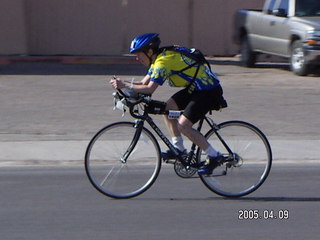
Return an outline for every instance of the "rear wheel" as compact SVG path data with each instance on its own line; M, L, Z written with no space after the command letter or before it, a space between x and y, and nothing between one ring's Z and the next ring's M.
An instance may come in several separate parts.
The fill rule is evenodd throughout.
M254 66L256 62L256 58L257 54L253 51L249 40L246 34L242 38L241 42L240 51L241 56L240 59L241 65L245 67L254 67Z
M225 161L217 168L213 171L212 175L208 176L200 175L202 182L212 191L220 195L228 197L239 197L251 193L260 187L266 179L270 171L272 162L272 155L270 146L268 141L264 134L256 127L248 123L240 121L230 121L219 124L217 129L210 130L206 135L206 137L210 144L218 151L225 156ZM203 151L198 151L197 156L199 160L204 161L206 156Z

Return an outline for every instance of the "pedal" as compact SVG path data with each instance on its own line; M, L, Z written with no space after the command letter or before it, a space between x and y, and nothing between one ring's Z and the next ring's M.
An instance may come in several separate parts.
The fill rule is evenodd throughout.
M175 164L176 160L174 159L163 159L163 162L169 164Z

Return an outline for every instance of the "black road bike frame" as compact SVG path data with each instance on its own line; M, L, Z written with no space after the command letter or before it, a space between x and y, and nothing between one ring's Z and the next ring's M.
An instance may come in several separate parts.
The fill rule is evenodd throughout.
M193 143L187 157L182 156L173 145L160 129L149 115L150 114L166 115L169 114L169 111L161 110L153 111L147 107L155 103L160 103L157 101L152 100L147 96L142 97L138 100L130 101L122 91L118 89L119 95L115 94L114 97L120 99L124 100L124 104L129 107L129 111L132 117L137 119L134 127L137 129L135 133L131 143L121 159L122 162L125 163L139 140L144 124L145 120L154 131L171 151L173 152L177 159L181 162L184 167L189 168L197 147L197 145ZM197 131L201 132L204 121L213 129L215 134L221 142L228 152L230 156L234 155L232 151L224 140L218 132L219 126L213 122L211 118L205 116L201 119L200 119L197 127ZM138 111L134 110L134 106L138 105L140 103L145 103L146 105L143 110L143 114L139 114ZM179 111L181 115L184 111Z
M189 168L196 149L197 145L193 143L189 152L187 158L183 157L176 149L173 145L151 118L146 111L142 119L136 120L135 128L137 129L135 133L131 143L128 149L122 157L121 161L125 163L130 154L133 150L139 140L144 125L145 120L149 125L171 151L175 154L176 158L182 163L184 167ZM231 156L233 153L229 147L218 132L219 127L209 118L206 116L200 120L196 129L200 132L202 128L204 121L213 129L216 135Z

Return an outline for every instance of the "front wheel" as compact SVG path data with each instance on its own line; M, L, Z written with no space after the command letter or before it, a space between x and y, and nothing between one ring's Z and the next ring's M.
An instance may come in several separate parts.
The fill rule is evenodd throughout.
M159 173L161 166L160 149L157 141L150 131L143 127L141 133L137 130L136 124L131 122L118 122L107 126L100 130L91 140L87 148L85 156L85 167L87 176L94 187L103 194L113 198L119 198L121 199L134 197L146 191L155 181Z
M293 42L291 49L290 68L296 75L303 76L307 75L309 73L309 69L310 67L307 63L305 53L303 49L301 41L298 40Z
M257 128L251 124L240 121L230 121L219 124L216 129L211 129L205 136L211 145L218 151L225 156L225 160L219 167L214 170L212 175L208 176L200 176L203 183L212 191L220 195L228 197L239 197L251 193L260 187L266 179L270 171L272 162L272 154L270 145L264 134ZM205 155L203 151L199 150L197 158L204 162Z

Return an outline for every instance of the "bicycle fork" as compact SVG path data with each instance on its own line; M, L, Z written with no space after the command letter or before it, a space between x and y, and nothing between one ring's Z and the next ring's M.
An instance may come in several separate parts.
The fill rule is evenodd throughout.
M140 137L143 127L143 120L137 120L134 126L136 129L135 133L131 142L127 150L121 158L121 162L124 164L126 163L128 158L136 146L137 143Z

